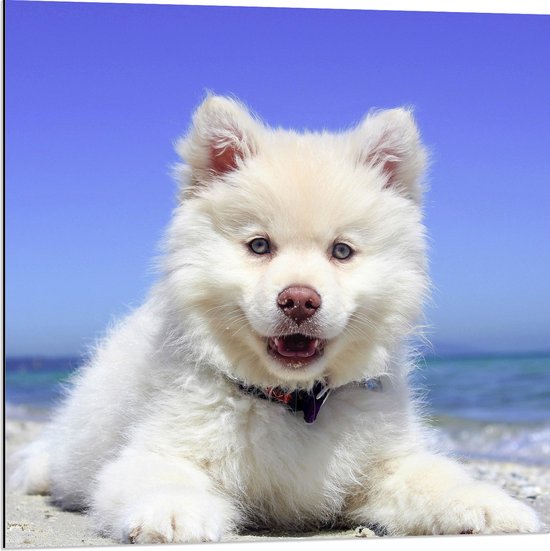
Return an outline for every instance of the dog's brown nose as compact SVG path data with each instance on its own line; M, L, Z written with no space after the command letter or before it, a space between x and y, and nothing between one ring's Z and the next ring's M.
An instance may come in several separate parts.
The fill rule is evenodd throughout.
M298 324L313 316L317 310L321 305L321 297L314 289L304 286L290 286L281 292L278 297L277 302L284 314L294 320Z

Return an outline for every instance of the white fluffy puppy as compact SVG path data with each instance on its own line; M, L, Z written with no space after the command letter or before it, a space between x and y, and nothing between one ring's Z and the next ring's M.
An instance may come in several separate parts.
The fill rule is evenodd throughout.
M497 488L472 480L456 462L430 451L406 382L410 367L406 341L413 335L428 287L420 183L426 159L412 115L402 108L370 114L356 128L344 133L304 133L268 128L234 100L209 96L197 110L190 133L177 146L187 164L180 167L181 193L167 236L161 277L145 304L112 331L78 375L44 439L25 450L14 483L27 492L49 492L63 508L88 509L98 530L125 542L193 542L221 540L228 533L249 527L312 529L328 525L373 525L391 535L532 532L540 526L534 511Z

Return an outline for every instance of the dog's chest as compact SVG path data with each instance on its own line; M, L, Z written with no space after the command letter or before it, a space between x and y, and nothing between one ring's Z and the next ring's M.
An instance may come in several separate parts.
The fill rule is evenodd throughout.
M250 409L235 416L232 434L233 442L227 442L226 452L213 467L217 482L238 499L245 508L270 516L275 515L279 524L292 525L294 517L299 511L301 519L328 517L341 508L345 488L351 479L350 474L354 469L354 443L350 432L335 423L320 420L308 425L303 419L303 414L286 411L280 404L267 404L263 402L252 405ZM224 435L230 438L230 431Z

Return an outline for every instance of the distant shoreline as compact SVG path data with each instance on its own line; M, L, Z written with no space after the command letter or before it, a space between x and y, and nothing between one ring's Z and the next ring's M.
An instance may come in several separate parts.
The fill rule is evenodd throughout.
M436 347L436 351L432 351L428 349L422 350L418 353L418 357L429 361L462 360L466 361L471 360L496 359L501 358L506 359L523 358L527 359L539 357L544 358L550 358L550 350L534 351L514 351L510 352L494 351L488 351L438 352ZM75 369L86 362L88 358L86 355L54 355L42 354L36 355L20 354L10 354L5 356L5 364L12 364L16 362L35 362L39 361L52 362L62 362L68 364L74 364Z

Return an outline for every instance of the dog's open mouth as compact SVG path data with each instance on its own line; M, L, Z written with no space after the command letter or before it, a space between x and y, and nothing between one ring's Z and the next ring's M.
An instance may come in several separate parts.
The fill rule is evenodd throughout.
M293 334L289 335L276 337L269 337L267 340L267 348L270 355L284 364L294 367L299 367L316 359L322 355L324 350L325 341L318 338L314 338L301 334Z

